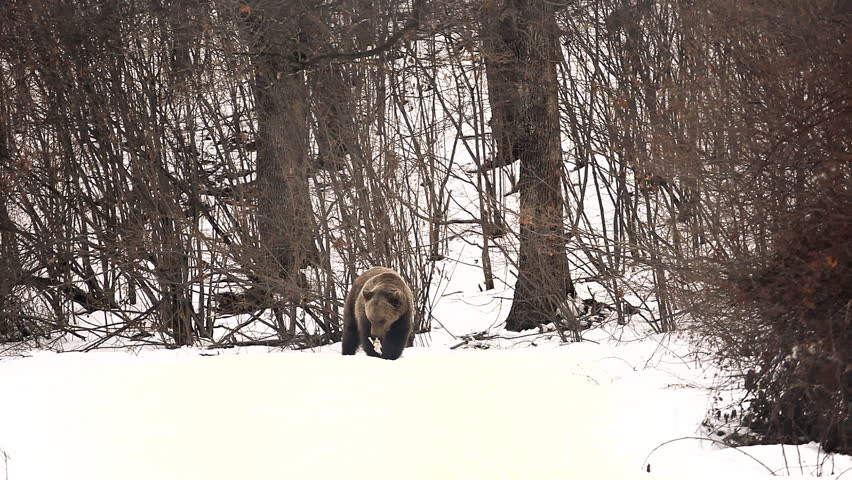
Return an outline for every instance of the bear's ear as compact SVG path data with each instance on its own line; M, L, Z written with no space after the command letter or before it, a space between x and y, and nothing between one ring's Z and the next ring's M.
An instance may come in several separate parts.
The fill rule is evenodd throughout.
M362 293L363 296L365 300L369 301L373 296L374 295L374 291L363 290Z

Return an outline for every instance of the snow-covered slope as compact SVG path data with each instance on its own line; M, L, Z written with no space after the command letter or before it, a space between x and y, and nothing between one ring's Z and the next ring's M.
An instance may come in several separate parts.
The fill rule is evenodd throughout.
M684 354L685 346L669 337L654 336L630 342L616 342L604 328L586 333L592 341L561 346L544 340L537 346L486 350L454 349L439 345L408 349L399 361L339 356L336 345L316 352L274 352L263 349L216 351L193 350L46 354L0 361L0 447L7 455L8 480L69 479L281 479L286 478L409 479L594 479L769 478L767 468L786 474L781 446L723 450L708 441L684 440L663 446L646 460L652 449L669 440L701 434L699 426L709 399L702 385L709 382L710 372ZM785 458L793 475L833 472L830 461L817 470L818 455L814 446L788 447ZM837 458L834 473L852 466L850 458ZM0 480L5 475L0 455Z

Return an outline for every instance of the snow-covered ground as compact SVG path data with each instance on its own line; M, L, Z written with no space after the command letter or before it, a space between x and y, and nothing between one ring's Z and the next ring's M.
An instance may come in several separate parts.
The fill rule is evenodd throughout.
M227 479L336 478L357 479L763 479L776 475L834 478L852 466L850 457L827 457L814 446L764 446L727 450L707 440L679 438L705 436L700 424L711 401L706 387L714 383L714 369L691 353L688 344L675 336L645 335L639 325L604 325L585 332L586 342L560 345L555 334L511 333L492 326L489 340L463 343L462 335L490 327L501 314L499 295L479 293L473 281L468 293L449 283L435 310L443 325L396 361L339 355L339 344L312 351L279 351L266 348L96 351L89 353L34 352L0 361L0 480Z

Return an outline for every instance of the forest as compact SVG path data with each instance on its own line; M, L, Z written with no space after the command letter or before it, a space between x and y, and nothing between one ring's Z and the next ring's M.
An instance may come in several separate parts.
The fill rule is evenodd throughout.
M406 279L415 295L414 346L429 348L429 333L450 320L434 314L455 264L474 270L469 289L505 292L508 311L499 318L504 332L552 332L561 344L582 343L584 331L601 323L640 325L650 335L689 335L747 392L740 418L750 434L726 439L732 444L819 442L827 452L852 452L852 3L837 0L3 0L0 22L0 353L22 348L89 351L120 347L231 349L254 346L301 350L340 343L343 300L355 277L373 265L392 267Z

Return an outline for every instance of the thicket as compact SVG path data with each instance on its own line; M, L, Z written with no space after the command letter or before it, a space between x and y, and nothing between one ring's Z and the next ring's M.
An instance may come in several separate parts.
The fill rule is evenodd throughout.
M712 2L691 24L688 33L692 45L703 45L702 50L687 49L704 73L689 92L700 120L695 131L701 136L700 171L693 173L701 199L692 214L708 223L699 232L698 242L712 247L695 256L683 258L689 273L677 275L682 285L699 280L678 293L698 319L698 328L717 346L722 363L738 366L748 392L742 422L752 430L738 441L767 440L781 442L820 441L825 449L849 452L852 447L852 335L849 322L852 298L852 191L850 75L849 9L838 2Z
M745 381L748 407L744 420L760 440L773 441L819 440L829 449L850 452L850 282L852 153L850 7L835 0L583 0L566 2L506 0L412 2L219 0L34 1L10 0L0 21L0 341L80 337L90 349L114 339L164 345L257 343L306 346L339 340L340 303L351 280L368 265L391 265L407 277L417 294L419 331L429 330L433 287L440 284L450 238L462 238L480 250L484 289L504 281L517 288L507 328L519 329L553 321L566 338L581 327L566 307L572 293L587 298L590 284L620 323L641 318L658 333L694 327ZM459 181L476 194L470 200L451 187ZM513 278L494 274L506 262Z

